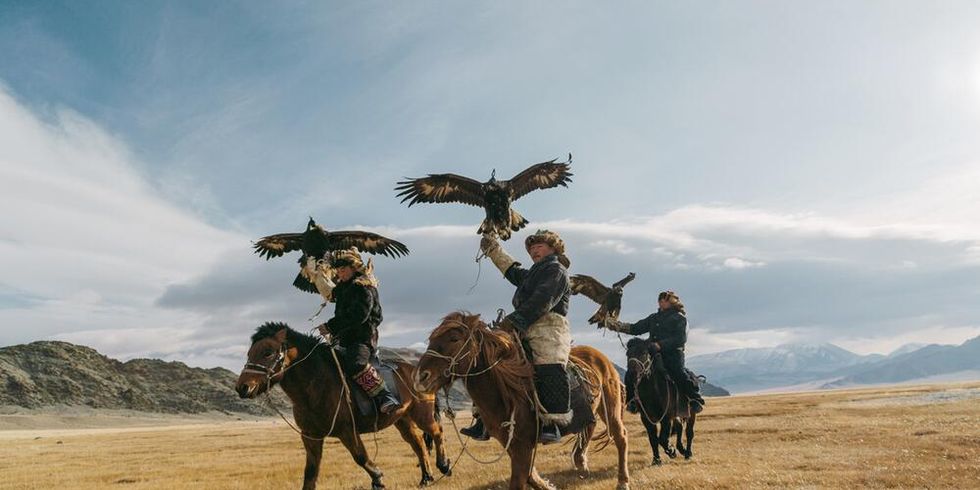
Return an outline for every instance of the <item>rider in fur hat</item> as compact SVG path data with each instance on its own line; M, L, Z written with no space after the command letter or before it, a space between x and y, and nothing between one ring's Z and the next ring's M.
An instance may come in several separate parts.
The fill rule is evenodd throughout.
M515 310L502 320L499 328L518 332L532 352L535 376L535 385L539 402L539 417L543 425L539 441L545 444L559 442L561 435L558 427L568 424L571 418L569 383L565 370L571 347L571 338L566 315L568 310L570 293L568 271L569 261L565 253L564 243L558 234L547 230L540 230L526 238L525 247L534 264L527 270L506 253L494 237L485 234L481 242L481 249L512 284L517 287L512 302ZM464 429L464 434L480 438L485 431L481 420L477 418L474 426Z
M688 376L685 366L684 349L687 339L687 322L685 308L678 295L672 291L663 291L658 296L658 312L650 315L646 318L632 324L618 321L610 321L605 324L606 328L631 335L639 335L649 333L651 342L650 347L651 355L661 354L665 368L679 390L688 396L692 412L700 413L705 402L700 392L700 385ZM637 406L634 400L636 379L635 363L629 363L625 382L627 390L628 410L633 413L637 413Z
M342 366L346 374L370 396L375 400L381 413L389 413L400 408L400 404L392 395L380 375L370 362L377 349L378 327L382 321L382 311L377 289L378 283L373 273L373 266L370 261L365 265L357 249L353 248L335 251L329 255L330 266L334 271L337 283L331 294L336 306L334 317L318 327L321 334L330 334L332 341L340 346L342 351Z

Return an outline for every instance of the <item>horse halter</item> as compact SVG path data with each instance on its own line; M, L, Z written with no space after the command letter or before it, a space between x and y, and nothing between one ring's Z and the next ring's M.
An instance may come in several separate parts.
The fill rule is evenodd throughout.
M286 345L284 341L279 349L277 357L272 364L267 366L259 363L250 362L246 362L242 370L242 374L248 373L261 374L265 376L267 384L271 383L272 378L281 374L286 370L285 362L286 352Z
M443 375L451 381L458 377L466 378L481 375L493 369L496 365L500 363L501 359L495 361L486 368L476 373L469 372L461 373L455 371L454 369L460 362L464 358L474 352L470 350L466 350L470 343L474 341L475 329L470 329L469 334L466 340L454 356L448 356L434 350L428 348L420 357L419 361L426 356L429 356L449 361L449 364L443 372ZM471 369L476 366L478 356L474 356L470 364ZM468 328L469 326L462 322L457 322L462 326Z

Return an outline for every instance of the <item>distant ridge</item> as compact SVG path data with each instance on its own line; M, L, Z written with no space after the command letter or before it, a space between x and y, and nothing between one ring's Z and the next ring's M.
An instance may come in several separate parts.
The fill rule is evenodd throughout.
M920 378L940 377L972 379L980 368L980 336L958 346L907 344L886 356L879 354L859 355L832 344L785 344L770 348L739 349L690 357L687 364L697 372L737 393L760 391L838 388L848 386L910 382Z

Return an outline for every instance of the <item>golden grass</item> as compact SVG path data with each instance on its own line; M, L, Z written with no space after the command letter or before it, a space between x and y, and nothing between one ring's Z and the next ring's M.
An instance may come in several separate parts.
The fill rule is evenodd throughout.
M632 488L896 488L980 488L980 398L975 398L980 383L958 384L767 395L712 399L699 421L692 460L666 460L663 467L650 467L651 452L638 418L629 414ZM239 489L298 488L301 484L304 453L298 436L285 426L265 421L123 432L8 438L0 443L0 488ZM561 488L606 489L616 486L615 452L612 447L591 456L591 478L581 480L571 468L570 447L550 446L538 452L539 471ZM385 472L388 488L413 488L420 477L412 455L395 430L388 429L377 437L380 448L376 461ZM326 489L369 489L369 479L337 442L328 440L319 485ZM502 489L509 470L507 459L493 465L483 466L463 456L452 477L439 481L434 488L455 489ZM940 403L929 403L929 393L973 391L975 397ZM491 459L501 450L497 443L474 443L469 445L480 458ZM448 444L451 457L458 456L459 440L450 434ZM365 440L373 454L375 442L369 434Z

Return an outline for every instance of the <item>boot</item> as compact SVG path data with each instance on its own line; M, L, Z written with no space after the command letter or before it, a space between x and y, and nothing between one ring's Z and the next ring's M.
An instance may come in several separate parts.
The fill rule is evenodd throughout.
M636 373L631 369L626 372L625 380L626 396L627 405L626 403L626 410L630 413L635 414L639 413L639 406L635 398L636 380Z
M539 401L544 413L539 414L542 424L539 440L542 444L549 444L560 441L561 435L559 426L568 424L571 420L572 416L570 405L570 395L569 384L565 368L562 364L544 364L534 366L535 376L535 386Z
M382 414L388 414L398 410L403 406L394 396L390 391L385 388L383 388L379 394L373 398L379 409Z
M694 414L700 413L703 409L705 401L700 392L700 384L694 376L692 372L688 370L688 379L687 377L688 385L688 393L687 393L690 403L691 412Z
M479 441L486 441L490 439L490 437L481 418L478 414L473 414L473 422L471 426L460 429L460 434L470 437Z
M385 383L378 372L373 366L369 364L357 374L352 376L352 380L366 392L373 400L378 407L379 412L383 414L388 414L401 408L401 404L387 388Z

